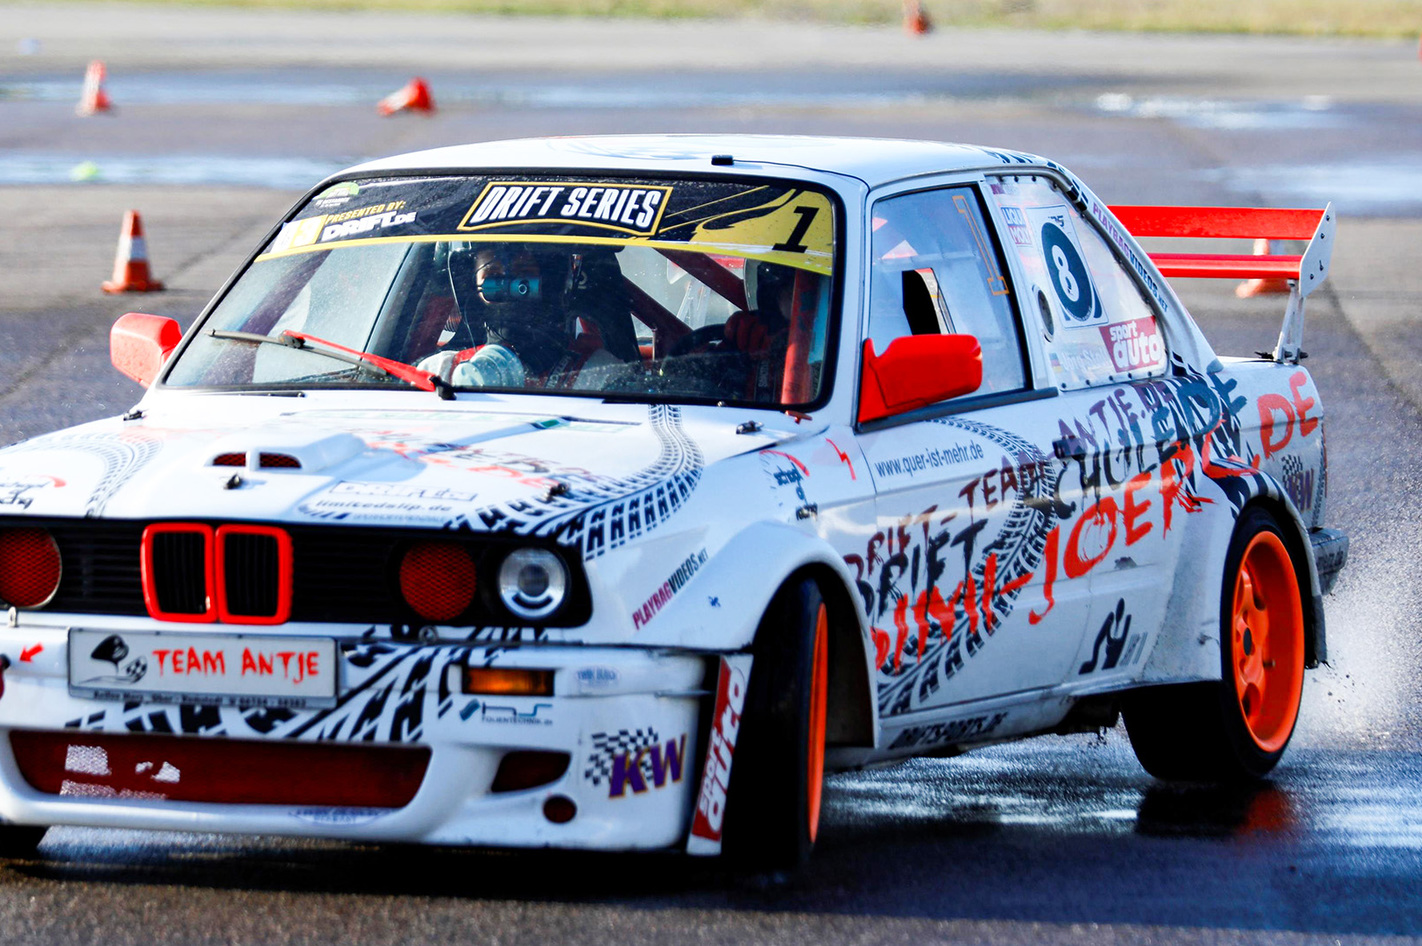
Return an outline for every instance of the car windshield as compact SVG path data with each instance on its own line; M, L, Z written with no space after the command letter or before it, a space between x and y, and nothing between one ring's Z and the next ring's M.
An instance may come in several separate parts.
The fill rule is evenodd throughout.
M793 183L752 180L641 179L500 175L384 178L337 183L311 199L275 236L229 289L170 366L164 385L236 388L397 385L452 391L553 392L647 399L697 399L790 408L818 400L830 349L835 251L835 204L828 193Z

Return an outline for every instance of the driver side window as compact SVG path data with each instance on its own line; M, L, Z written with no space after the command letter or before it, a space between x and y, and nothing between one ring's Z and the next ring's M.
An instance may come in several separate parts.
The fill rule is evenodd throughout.
M896 337L926 334L968 334L977 337L982 350L983 382L976 394L1011 392L1025 387L1026 373L1021 331L1013 309L1007 273L974 187L958 186L896 196L875 202L872 215L873 234L869 296L869 336L880 355Z

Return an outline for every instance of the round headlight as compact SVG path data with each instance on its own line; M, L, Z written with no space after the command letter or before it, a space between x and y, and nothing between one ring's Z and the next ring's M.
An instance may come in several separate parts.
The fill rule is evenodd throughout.
M534 619L546 617L559 608L566 598L568 579L566 567L557 555L545 549L519 549L507 556L500 567L498 577L500 598L505 607L519 618Z

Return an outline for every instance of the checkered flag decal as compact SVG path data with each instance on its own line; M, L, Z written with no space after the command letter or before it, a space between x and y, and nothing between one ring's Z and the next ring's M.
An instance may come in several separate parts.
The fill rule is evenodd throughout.
M650 727L646 729L620 730L614 733L595 733L591 735L592 747L584 777L599 786L605 780L610 781L613 759L620 756L634 754L659 743L660 739L656 730Z

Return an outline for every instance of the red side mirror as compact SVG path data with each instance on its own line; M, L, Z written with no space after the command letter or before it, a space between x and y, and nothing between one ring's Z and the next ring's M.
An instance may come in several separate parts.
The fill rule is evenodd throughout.
M858 419L861 423L897 414L976 391L982 384L982 356L978 340L971 334L903 336L892 341L882 355L875 355L872 340L865 340Z
M182 332L175 319L140 313L127 313L114 323L110 337L111 361L120 372L147 388L154 380L169 355L181 339Z

